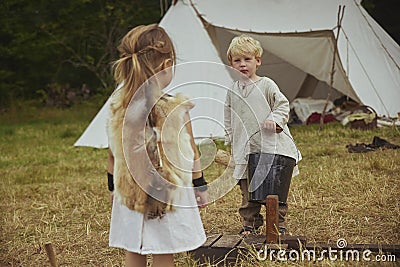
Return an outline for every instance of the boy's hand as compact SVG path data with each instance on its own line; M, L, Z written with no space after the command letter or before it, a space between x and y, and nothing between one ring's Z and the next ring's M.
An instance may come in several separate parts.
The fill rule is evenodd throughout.
M270 120L266 119L268 120L265 120L263 127L268 131L271 132L275 132L276 130L276 123L274 121Z
M264 123L264 127L267 131L279 133L282 132L283 129L277 124L274 121L270 120L266 120Z

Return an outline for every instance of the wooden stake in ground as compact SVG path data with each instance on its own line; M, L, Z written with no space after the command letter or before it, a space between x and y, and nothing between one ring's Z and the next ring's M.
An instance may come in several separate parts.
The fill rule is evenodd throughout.
M277 244L279 235L278 228L279 219L278 210L278 205L279 197L276 195L268 195L266 201L266 243L269 244L273 243Z
M52 244L50 243L46 243L45 245L45 249L50 262L50 266L53 267L57 267L57 263L55 255Z

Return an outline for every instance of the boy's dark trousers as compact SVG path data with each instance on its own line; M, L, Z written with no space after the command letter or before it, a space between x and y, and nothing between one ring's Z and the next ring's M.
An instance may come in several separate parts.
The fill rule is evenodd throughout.
M239 213L241 217L243 222L243 226L249 226L257 228L263 225L263 217L260 212L262 205L261 203L249 202L248 189L248 184L247 179L242 179L238 182L240 187L242 196L242 203L239 209ZM279 202L279 228L285 228L286 230L286 225L285 218L288 208L286 203Z
M285 184L284 186L280 186L279 192L277 193L280 197L279 202L279 207L278 211L279 215L279 229L286 229L286 225L285 218L288 209L287 200L291 177L292 175L295 162L293 159L284 156L278 155L267 155L273 157L273 165L278 166L281 171L277 173L271 172L268 175L267 181L271 182L271 179L278 179L282 185ZM262 204L258 202L249 201L249 187L247 179L242 179L238 182L240 187L242 196L242 203L239 209L239 213L243 221L243 226L249 226L257 228L263 225L263 217L260 213L261 208Z

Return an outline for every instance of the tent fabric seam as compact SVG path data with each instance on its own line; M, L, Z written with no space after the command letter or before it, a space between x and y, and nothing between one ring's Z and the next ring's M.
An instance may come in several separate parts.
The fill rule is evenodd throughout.
M350 45L351 49L356 57L361 67L363 72L368 79L377 97L381 103L388 115L390 114L383 100L378 93L377 89L374 83L368 74L357 52L348 37L348 36L343 28L342 27L342 31L346 38L348 44Z

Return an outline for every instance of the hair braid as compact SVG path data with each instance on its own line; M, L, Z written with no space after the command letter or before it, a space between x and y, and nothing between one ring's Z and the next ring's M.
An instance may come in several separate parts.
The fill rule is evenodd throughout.
M114 69L114 77L117 83L119 84L123 83L119 105L115 105L112 109L126 108L134 94L143 83L157 72L159 67L164 60L171 59L175 65L175 53L173 45L165 30L160 27L156 24L152 24L147 26L139 26L133 29L125 35L118 47L120 54L120 59L116 60L113 65Z

